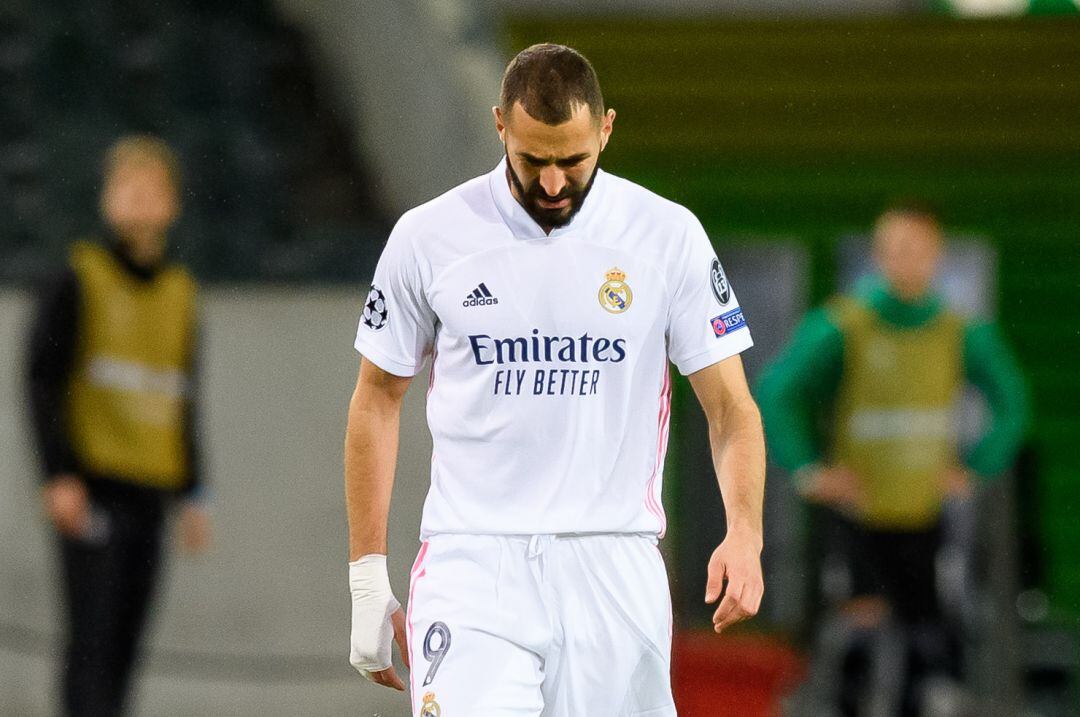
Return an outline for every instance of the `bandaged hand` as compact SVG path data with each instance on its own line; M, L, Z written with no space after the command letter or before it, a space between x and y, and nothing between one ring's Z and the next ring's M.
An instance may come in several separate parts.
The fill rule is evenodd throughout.
M404 612L391 591L386 565L386 555L368 554L349 564L349 581L352 604L352 620L350 654L350 662L361 675L375 683L401 690L406 688L392 667L392 642L396 640L404 660L408 663Z

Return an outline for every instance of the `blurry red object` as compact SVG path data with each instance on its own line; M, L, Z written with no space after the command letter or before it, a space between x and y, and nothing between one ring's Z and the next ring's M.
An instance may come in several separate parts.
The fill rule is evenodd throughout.
M789 645L774 637L749 634L719 636L711 632L684 632L674 635L672 677L676 704L680 717L777 717L780 713L780 699L792 691L805 674L805 659Z

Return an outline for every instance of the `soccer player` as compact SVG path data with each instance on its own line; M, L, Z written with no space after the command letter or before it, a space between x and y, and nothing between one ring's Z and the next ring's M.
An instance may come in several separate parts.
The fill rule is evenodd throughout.
M161 140L143 135L121 138L107 153L100 207L106 228L102 239L76 242L68 265L42 295L30 339L28 388L36 436L46 473L42 491L44 509L58 536L68 631L63 680L63 713L70 716L110 717L122 714L148 610L159 575L165 515L172 504L179 503L182 544L190 551L202 551L209 541L209 519L200 496L192 397L196 346L196 286L187 271L165 260L166 234L179 215L179 165L171 149Z
M764 443L759 414L748 390L739 354L753 344L741 309L703 228L690 211L599 169L599 157L611 137L615 111L605 108L595 70L581 54L564 46L543 43L522 51L507 66L493 120L507 156L496 168L401 216L384 249L359 323L355 346L362 355L346 436L345 479L350 532L351 662L365 677L384 686L406 689L391 664L391 641L396 640L408 665L413 715L523 716L674 715L670 683L671 607L663 562L656 545L666 526L660 496L670 405L669 359L689 380L708 417L713 459L726 509L728 535L709 560L706 602L720 601L712 619L717 632L757 612L763 590L761 567ZM387 526L402 395L429 356L432 364L427 413L434 444L431 479L405 613L391 592L385 564Z

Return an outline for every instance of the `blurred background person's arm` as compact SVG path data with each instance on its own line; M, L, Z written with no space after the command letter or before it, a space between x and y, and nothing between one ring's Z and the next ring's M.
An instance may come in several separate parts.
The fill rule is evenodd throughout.
M858 477L842 465L827 465L815 419L831 401L839 382L843 357L843 335L826 307L809 311L780 355L763 373L759 380L756 393L766 430L766 438L772 459L795 477L797 490L805 499L844 511L859 510L863 497Z
M200 406L202 363L201 358L202 332L196 328L193 339L192 354L188 369L187 401L184 414L184 439L188 470L187 480L179 494L181 505L179 513L179 529L181 545L186 551L197 554L208 549L212 538L211 520L208 505L208 492L204 482L201 443L202 425L199 411Z
M1010 468L1015 460L1025 434L1029 416L1028 394L1022 372L1011 350L994 324L987 322L974 322L965 330L963 365L965 378L980 391L986 402L989 412L986 430L964 457L964 468L983 480L995 478Z
M30 335L28 357L28 397L33 430L44 471L42 494L44 511L57 530L66 536L73 537L85 531L88 515L88 499L85 485L78 473L73 451L67 435L64 416L64 398L76 351L79 296L78 280L74 271L67 268L42 288Z

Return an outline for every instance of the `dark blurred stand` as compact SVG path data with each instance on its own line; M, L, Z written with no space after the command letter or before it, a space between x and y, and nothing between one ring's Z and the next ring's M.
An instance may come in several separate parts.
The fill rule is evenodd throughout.
M306 36L278 19L269 0L218 3L207 0L44 0L39 3L6 3L0 10L0 281L27 282L55 268L72 238L96 230L99 157L112 140L131 131L159 134L179 150L185 169L184 214L174 233L172 250L204 280L350 280L370 276L387 229L375 188L355 145L355 119L325 83Z

